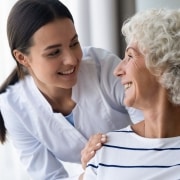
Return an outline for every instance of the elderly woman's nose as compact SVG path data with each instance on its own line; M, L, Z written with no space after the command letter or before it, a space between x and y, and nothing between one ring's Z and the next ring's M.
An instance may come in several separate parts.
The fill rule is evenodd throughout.
M124 74L124 72L123 68L124 70L123 66L124 62L122 59L119 64L118 64L114 70L113 74L115 75L113 76L118 76L118 77Z

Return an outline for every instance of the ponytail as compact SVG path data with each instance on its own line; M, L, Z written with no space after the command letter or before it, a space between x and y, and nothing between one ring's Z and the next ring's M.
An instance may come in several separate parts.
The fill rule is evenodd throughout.
M18 72L17 68L15 68L5 81L0 88L0 94L5 92L8 86L11 85L15 84L19 79ZM5 144L7 131L6 129L3 118L1 112L0 113L0 141L3 145L4 142Z
M3 118L1 112L0 113L0 141L2 144L5 143L6 139L7 130L6 130Z
M14 68L14 69L11 73L7 78L3 84L1 85L0 90L0 94L4 93L5 92L7 87L10 85L12 85L16 83L17 81L18 83L19 77L18 73L19 75L19 73L17 68Z

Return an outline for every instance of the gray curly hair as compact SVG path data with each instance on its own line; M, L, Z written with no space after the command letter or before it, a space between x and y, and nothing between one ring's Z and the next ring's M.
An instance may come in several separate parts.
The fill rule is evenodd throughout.
M125 21L122 28L122 32L125 37L127 44L132 40L137 42L140 52L145 56L145 60L146 66L150 72L159 78L160 82L168 91L169 99L172 103L176 105L180 105L180 9L175 10L165 9L152 9L141 12L139 12L129 19Z

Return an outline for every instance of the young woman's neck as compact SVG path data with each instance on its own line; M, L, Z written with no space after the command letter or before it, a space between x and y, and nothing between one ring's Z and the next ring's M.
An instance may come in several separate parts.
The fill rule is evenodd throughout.
M36 84L38 88L43 95L49 103L51 106L53 111L55 112L59 112L63 114L63 115L67 115L71 113L76 104L72 99L71 97L72 95L72 88L70 89L66 89L55 87L49 87L45 85L39 84L40 83Z

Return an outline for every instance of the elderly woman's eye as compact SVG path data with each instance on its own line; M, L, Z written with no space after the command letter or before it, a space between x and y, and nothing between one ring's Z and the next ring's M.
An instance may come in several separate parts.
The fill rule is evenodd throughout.
M127 59L128 61L132 59L132 56L130 55L128 55Z

